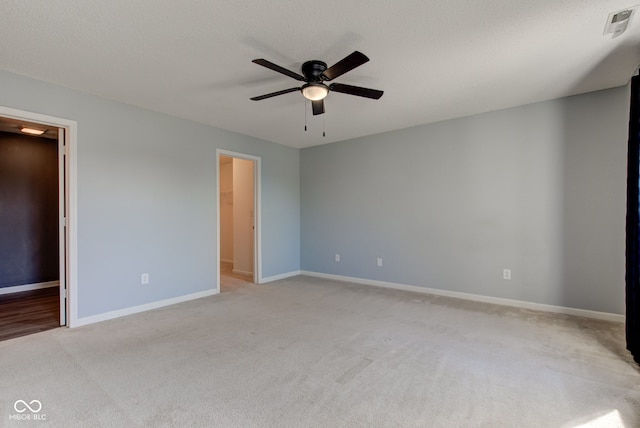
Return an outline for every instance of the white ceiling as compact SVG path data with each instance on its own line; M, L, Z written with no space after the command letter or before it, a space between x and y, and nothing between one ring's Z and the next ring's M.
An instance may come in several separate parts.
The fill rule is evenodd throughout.
M608 14L635 5L636 0L330 0L317 1L289 0L186 1L164 0L96 0L90 1L44 0L39 1L3 0L0 7L0 68L78 90L290 146L305 147L626 84L640 62L640 16L634 16L626 32L615 39L602 35ZM378 101L331 92L325 102L327 114L313 117L308 110L308 132L304 132L305 106L301 94L296 92L257 102L248 98L300 85L297 81L250 62L262 57L299 73L302 62L316 58L331 65L357 49L372 60L334 81L386 91Z

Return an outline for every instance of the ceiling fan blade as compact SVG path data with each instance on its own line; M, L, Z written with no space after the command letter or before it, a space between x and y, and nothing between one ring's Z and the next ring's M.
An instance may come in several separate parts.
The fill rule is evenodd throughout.
M365 55L358 51L354 51L354 52L341 60L323 72L322 75L324 79L329 81L334 79L344 74L369 61L369 58Z
M317 115L325 113L324 106L324 100L322 99L323 100L312 101L312 105L313 115Z
M305 78L299 74L296 73L282 67L267 60L263 59L256 59L251 62L263 66L272 70L293 78L300 81L305 81Z
M374 99L378 99L382 96L384 92L380 90L378 90L337 83L332 83L329 87L331 91L337 92L363 97Z
M257 101L269 98L288 93L298 91L301 89L297 87L293 88L291 88L271 93L263 95L250 98L251 100L256 101Z

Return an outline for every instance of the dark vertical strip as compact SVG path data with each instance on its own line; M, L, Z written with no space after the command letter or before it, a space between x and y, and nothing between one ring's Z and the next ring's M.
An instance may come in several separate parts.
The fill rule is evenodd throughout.
M640 364L640 227L639 182L640 176L639 172L640 160L640 76L632 77L631 88L630 117L629 126L628 155L627 200L626 247L626 330L627 348L633 356L636 362Z

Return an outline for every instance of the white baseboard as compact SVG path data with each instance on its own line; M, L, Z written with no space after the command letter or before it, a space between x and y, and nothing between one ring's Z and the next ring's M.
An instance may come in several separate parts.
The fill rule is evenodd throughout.
M213 289L168 299L149 303L137 306L122 309L105 313L77 319L75 323L69 327L77 327L104 321L125 316L147 311L175 304L191 300L197 299L214 295L219 293L219 289Z
M246 271L234 269L232 269L232 273L235 274L240 275L253 277L253 272Z
M225 263L233 263L233 260L231 259L220 259L220 262Z
M306 271L301 271L302 275L359 284L421 293L481 302L527 309L596 319L624 323L626 319L624 315L602 312L544 304L481 295L416 286L373 280L345 276Z
M263 278L261 279L260 284L263 284L292 277L297 276L301 274L301 270L296 270L298 271L293 271L281 274Z
M23 285L6 287L0 288L0 295L29 291L46 288L55 287L59 286L59 281L50 281L48 282L37 283L31 284L27 284Z

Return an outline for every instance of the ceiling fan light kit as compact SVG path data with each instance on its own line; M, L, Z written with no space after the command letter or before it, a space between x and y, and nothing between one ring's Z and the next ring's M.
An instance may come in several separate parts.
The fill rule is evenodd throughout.
M312 102L313 115L324 114L324 99L330 91L374 99L378 99L383 95L383 91L343 84L335 83L327 85L323 82L332 80L369 61L367 56L358 51L354 52L327 69L326 62L315 60L305 62L301 67L302 75L298 74L264 59L256 59L252 62L295 79L306 83L298 88L291 88L251 98L251 100L257 101L292 92L300 91L304 97Z
M316 101L323 100L327 95L329 91L329 87L321 83L310 82L305 85L303 85L301 89L303 96L307 99L311 101Z

